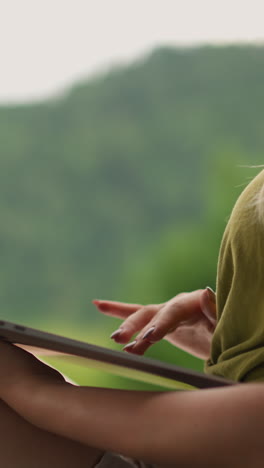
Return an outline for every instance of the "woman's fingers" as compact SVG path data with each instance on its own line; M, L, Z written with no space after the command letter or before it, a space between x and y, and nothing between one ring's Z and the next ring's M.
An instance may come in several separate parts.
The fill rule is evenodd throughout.
M143 355L152 344L152 343L146 340L134 340L134 341L130 343L123 348L123 350L130 353L139 355Z
M121 343L127 343L132 337L135 333L145 328L157 313L160 307L156 305L148 306L142 307L134 313L131 314L122 324L119 329L114 332L111 336L116 342Z
M145 340L152 342L155 342L160 340L177 328L180 322L187 318L186 317L184 302L181 300L179 300L174 302L168 303L160 309L159 313L155 319L150 325L141 331L139 338Z
M97 307L99 311L107 315L108 315L123 319L130 316L132 314L143 307L142 305L136 304L132 304L119 302L106 300L92 300L93 304Z
M123 319L125 318L124 322L120 326L119 328L112 333L111 338L117 342L123 344L128 343L128 342L136 332L137 332L143 329L158 311L162 305L149 305L145 306L137 304L131 304L113 301L101 300L94 300L93 302L97 307L100 311L106 314Z
M163 306L155 316L143 327L133 342L124 347L124 350L136 354L142 354L154 343L161 340L165 336L176 328L177 324L181 319L182 315L181 307L180 303L170 303Z
M171 333L182 323L184 323L201 313L200 306L200 300L201 290L188 293L180 294L160 307L158 311L140 332L137 336L134 341L125 346L124 350L136 354L142 354L154 343L161 340L167 335Z
M163 304L142 306L138 304L131 304L119 302L102 300L94 300L93 302L101 312L124 320L119 329L114 332L111 336L116 342L126 344L123 350L136 354L143 354L148 348L152 344L164 338L168 335L168 339L174 336L173 332L177 329L197 327L197 323L207 320L213 330L216 324L216 311L215 294L209 287L204 290L198 290L188 293L179 294L167 302ZM136 332L139 332L135 339L129 343L133 336Z

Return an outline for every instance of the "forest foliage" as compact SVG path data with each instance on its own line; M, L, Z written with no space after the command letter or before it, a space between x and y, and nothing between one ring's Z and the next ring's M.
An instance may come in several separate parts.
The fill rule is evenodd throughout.
M56 325L58 329L86 328L88 339L95 326L103 334L119 322L99 315L90 303L94 297L146 303L165 301L179 292L215 285L217 258L221 237L234 202L241 191L258 170L242 166L258 165L263 163L264 125L263 111L264 46L235 46L179 48L159 48L127 66L117 66L104 73L78 83L60 95L42 102L0 107L0 202L1 224L0 298L3 317L33 326L41 324L51 329Z

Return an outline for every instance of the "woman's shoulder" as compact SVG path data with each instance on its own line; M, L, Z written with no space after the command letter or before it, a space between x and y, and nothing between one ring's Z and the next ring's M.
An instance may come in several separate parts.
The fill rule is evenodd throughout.
M263 170L255 177L254 177L242 192L238 198L235 204L228 222L228 230L233 233L238 233L240 238L243 232L246 235L253 230L256 235L256 226L263 227L264 229L264 170Z

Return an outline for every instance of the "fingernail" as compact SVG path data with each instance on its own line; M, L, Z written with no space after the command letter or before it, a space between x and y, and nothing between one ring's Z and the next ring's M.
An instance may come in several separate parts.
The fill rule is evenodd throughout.
M117 330L113 332L110 336L111 340L112 339L116 337L119 336L119 335L122 331L122 329L117 329Z
M146 331L147 332L143 335L142 339L145 339L151 335L155 328L155 326L152 327Z
M206 288L206 289L208 293L209 298L215 305L216 301L216 297L215 293L212 288L211 289L208 285Z
M109 311L111 308L108 303L104 303L103 301L93 301L94 305L96 305L100 311Z
M123 350L131 349L137 342L135 339L133 342L129 343L125 346L124 346Z
M101 305L103 301L102 300L94 299L96 300L92 300L92 303L97 307L101 307Z

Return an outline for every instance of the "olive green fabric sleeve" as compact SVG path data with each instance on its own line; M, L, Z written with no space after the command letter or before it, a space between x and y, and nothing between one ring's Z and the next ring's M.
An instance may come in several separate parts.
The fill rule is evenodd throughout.
M256 206L256 197L264 183L264 171L262 171L247 187L240 196L233 210L224 234L219 255L217 278L217 323L212 342L211 355L205 366L205 372L237 381L264 381L264 224L258 216Z

